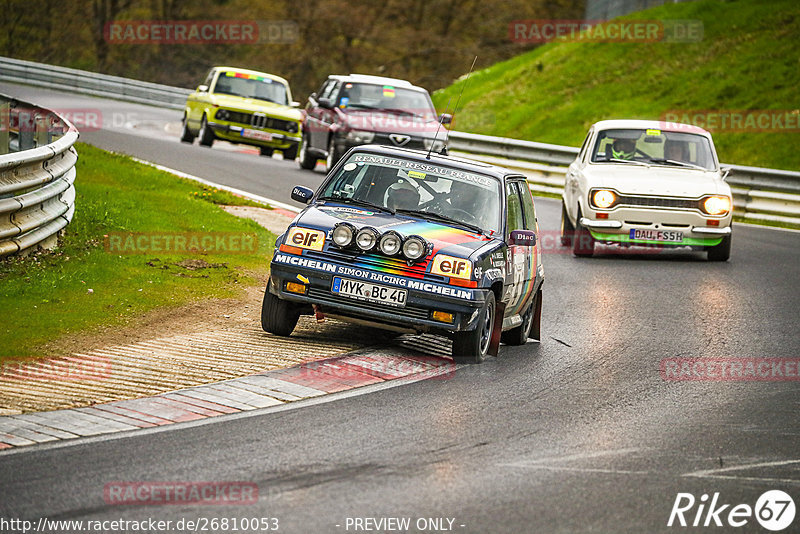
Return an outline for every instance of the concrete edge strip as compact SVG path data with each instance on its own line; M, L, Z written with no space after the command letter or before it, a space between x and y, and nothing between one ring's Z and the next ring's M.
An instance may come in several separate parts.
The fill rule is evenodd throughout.
M286 409L335 400L345 394L358 394L453 373L457 367L450 359L438 358L440 365L431 365L433 357L423 356L417 365L408 365L415 357L387 355L360 350L356 352L239 378L172 391L154 396L112 402L85 407L0 417L0 453L7 454L29 445L82 441L91 436L109 435L133 431L154 431L180 423L181 427L217 418L260 414L273 410ZM377 366L382 366L391 372L374 372Z

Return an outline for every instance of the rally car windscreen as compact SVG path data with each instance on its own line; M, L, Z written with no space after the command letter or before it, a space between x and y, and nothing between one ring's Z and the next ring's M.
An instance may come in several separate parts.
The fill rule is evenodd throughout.
M392 86L361 83L346 83L341 91L337 105L342 109L359 110L373 110L408 113L429 120L436 120L435 111L428 95L422 91L400 88Z
M478 227L486 234L495 234L501 231L501 193L499 181L494 178L457 169L387 156L359 153L350 155L347 161L325 187L320 197L346 200L351 199L364 202L399 213L416 211L424 218L426 214L448 218L455 222Z
M664 131L657 129L612 129L599 132L590 161L597 163L611 162L616 163L627 161L683 167L698 167L704 170L716 170L716 165L708 138L702 135L682 132Z
M266 77L232 72L224 72L220 74L214 89L214 93L223 94L269 101L277 104L288 105L288 99L285 86L281 83Z

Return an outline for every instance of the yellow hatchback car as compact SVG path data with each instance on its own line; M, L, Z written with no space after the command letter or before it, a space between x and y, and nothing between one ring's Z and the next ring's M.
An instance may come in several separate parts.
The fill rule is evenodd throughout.
M292 100L289 84L285 79L266 73L238 68L218 66L211 69L202 84L188 97L182 121L181 141L191 144L199 136L199 145L211 146L216 138L230 142L258 146L262 155L271 156L276 149L282 151L284 159L291 160L296 159L301 138L302 112L298 109L299 103Z

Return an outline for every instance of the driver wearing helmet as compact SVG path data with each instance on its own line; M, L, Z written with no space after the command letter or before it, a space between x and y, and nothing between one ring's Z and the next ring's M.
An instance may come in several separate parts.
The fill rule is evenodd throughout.
M483 194L479 186L464 182L457 181L453 181L451 185L448 199L452 215L464 222L473 223L477 221L481 221L482 217L486 210L487 195ZM465 218L465 212L471 217Z
M688 147L686 141L666 140L664 146L664 158L667 160L671 160L681 162L688 162L687 153L688 155Z
M611 150L611 158L616 159L630 161L628 160L633 160L635 153L635 140L631 139L619 138L614 140Z
M408 181L401 180L388 187L386 195L386 206L390 209L394 210L399 209L419 209L420 194Z

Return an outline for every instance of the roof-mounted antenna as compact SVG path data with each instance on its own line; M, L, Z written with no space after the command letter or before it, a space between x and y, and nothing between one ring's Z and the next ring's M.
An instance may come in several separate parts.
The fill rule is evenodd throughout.
M464 84L459 95L456 105L453 110L453 115L451 119L451 123L454 119L462 96L466 86L467 86L476 62L478 56L476 55L471 66ZM439 122L435 136L427 155L425 159L430 159L431 151L438 137L438 134L440 130L442 125L443 117ZM447 140L445 140L445 144L442 150L442 154L446 154L446 148ZM445 113L449 104L450 100L448 100L448 105L445 109Z
M433 140L428 150L426 157L426 159L430 160L430 155L433 148L438 137L438 134L442 126L442 122L444 119L444 115L449 107L451 98L449 98L443 114L439 121L435 135Z

